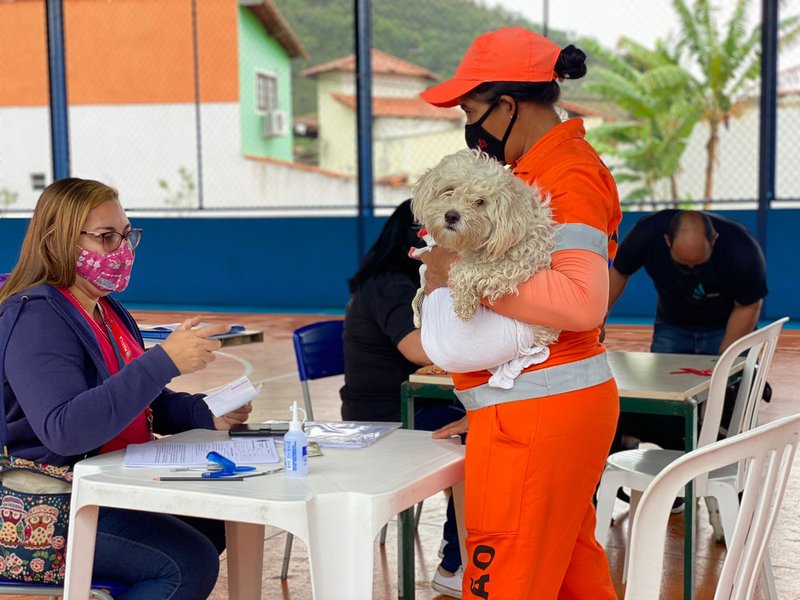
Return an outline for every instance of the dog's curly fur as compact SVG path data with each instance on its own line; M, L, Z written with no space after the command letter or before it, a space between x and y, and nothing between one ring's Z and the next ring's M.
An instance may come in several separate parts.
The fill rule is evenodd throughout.
M517 292L518 285L542 269L549 268L552 253L555 247L553 222L548 199L541 199L539 190L526 184L488 155L475 150L463 150L444 157L436 166L425 173L415 185L411 207L416 220L429 231L437 244L458 254L461 258L454 263L449 274L455 313L463 320L471 320L484 296L491 304L503 295ZM549 345L557 339L558 331L533 325L536 345Z

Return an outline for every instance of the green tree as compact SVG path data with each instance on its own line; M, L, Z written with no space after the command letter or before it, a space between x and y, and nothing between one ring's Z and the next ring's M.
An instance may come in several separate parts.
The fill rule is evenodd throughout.
M372 43L374 48L424 67L444 78L452 75L466 50L477 35L506 26L520 25L534 31L540 31L539 24L532 23L519 14L507 11L499 7L480 6L473 0L371 0ZM300 75L302 70L355 53L354 13L352 0L274 0L310 55L309 60L296 60L292 62L293 84L293 108L297 116L316 112L316 86L313 80ZM551 30L548 36L562 47L575 40L568 40L564 33ZM572 91L580 87L581 82L572 82Z
M178 209L187 208L193 205L196 201L196 193L197 185L192 171L182 165L178 170L178 184L174 190L166 179L158 179L158 186L167 194L163 199L164 204L168 207Z
M733 103L745 94L760 77L761 39L761 27L759 23L748 30L747 9L753 0L737 0L724 30L719 27L716 17L717 8L712 5L712 0L696 0L690 5L688 0L673 0L673 6L681 22L681 36L676 47L683 57L692 63L690 70L698 73L687 92L694 95L703 108L703 120L707 122L709 129L709 137L706 145L707 157L704 192L704 197L709 200L713 193L714 172L718 155L720 125L727 125ZM782 20L779 25L781 47L786 47L796 42L800 33L800 20L796 15Z
M586 84L587 91L596 93L613 102L627 113L627 118L606 123L589 131L587 136L600 152L619 158L619 164L613 168L617 182L634 182L638 185L622 200L629 203L659 197L658 186L661 181L668 181L670 198L680 198L676 178L688 139L702 112L702 108L684 95L683 91L692 81L691 75L678 65L675 50L662 41L657 42L655 50L651 50L627 38L621 38L616 54L589 40L584 42L592 56L603 61L605 67L593 66L591 81Z
M19 197L19 193L13 191L5 187L0 188L0 213L1 213L14 203L16 203Z

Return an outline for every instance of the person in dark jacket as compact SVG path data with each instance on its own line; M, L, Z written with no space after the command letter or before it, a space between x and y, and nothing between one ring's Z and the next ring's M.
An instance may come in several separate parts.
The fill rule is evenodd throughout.
M130 314L108 294L126 289L142 230L132 228L114 190L99 182L72 178L56 181L42 192L24 239L18 263L0 289L0 364L3 406L8 421L8 439L2 440L10 455L52 465L72 465L82 458L153 440L153 433L170 434L196 428L227 430L231 424L246 421L250 406L214 418L200 394L177 393L166 387L173 378L205 368L221 344L209 336L226 332L227 326L215 325L193 330L199 319L188 320L161 344L145 352L140 331ZM224 547L223 523L117 509L100 509L93 576L125 583L130 587L123 599L164 598L194 600L207 597L216 583L220 553Z

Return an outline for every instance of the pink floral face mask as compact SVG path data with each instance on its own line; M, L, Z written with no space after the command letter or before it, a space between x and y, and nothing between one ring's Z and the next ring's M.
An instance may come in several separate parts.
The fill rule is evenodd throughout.
M129 283L135 254L127 242L123 242L117 250L106 254L102 254L79 247L80 251L76 264L76 273L88 281L102 292L120 292L125 290Z

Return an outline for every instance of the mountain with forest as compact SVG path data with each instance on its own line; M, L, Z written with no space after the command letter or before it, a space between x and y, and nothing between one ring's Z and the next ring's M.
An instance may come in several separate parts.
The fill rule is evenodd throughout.
M452 75L465 51L477 35L506 26L519 25L541 33L541 25L500 7L485 7L472 0L371 0L372 47L424 67L443 78ZM300 76L301 70L355 53L355 33L354 0L273 0L291 26L310 56L307 60L293 60L293 107L295 116L316 113L316 89L314 81ZM576 40L568 40L563 32L550 30L547 35L562 47ZM571 97L577 92L576 82L571 82Z

